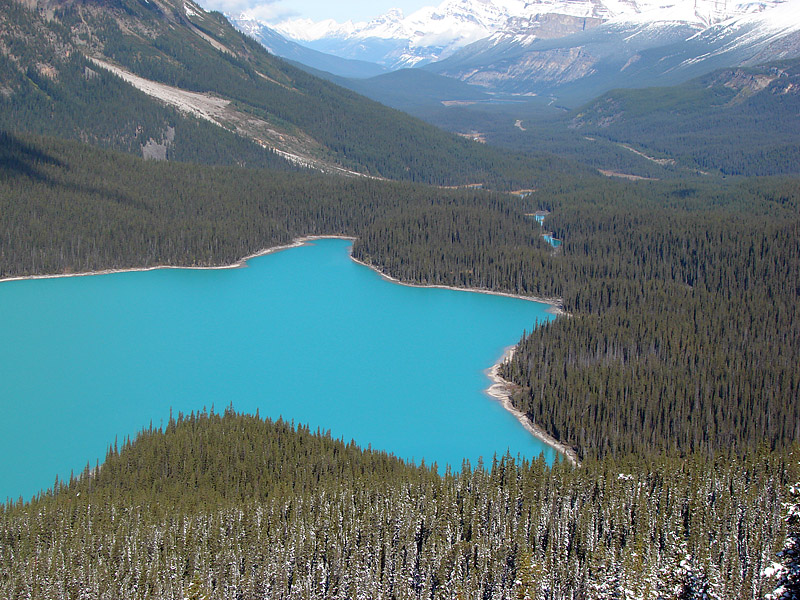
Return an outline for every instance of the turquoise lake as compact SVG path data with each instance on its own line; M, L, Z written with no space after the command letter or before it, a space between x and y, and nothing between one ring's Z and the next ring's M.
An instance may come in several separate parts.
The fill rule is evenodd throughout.
M31 497L74 471L76 475L105 456L107 446L150 425L165 425L171 413L227 408L288 420L409 459L460 469L463 459L491 461L494 454L555 457L555 451L532 437L500 404L483 393L490 383L485 372L524 331L553 317L544 304L495 295L397 285L349 259L350 242L333 238L249 260L246 268L205 270L171 269L0 283L0 409L0 500Z
M548 234L544 234L543 237L547 243L548 243L555 248L559 247L562 243L562 240L557 239L552 237L552 235Z

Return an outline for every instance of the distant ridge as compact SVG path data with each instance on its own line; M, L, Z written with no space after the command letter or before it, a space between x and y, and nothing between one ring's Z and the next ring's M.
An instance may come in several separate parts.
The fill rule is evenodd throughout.
M651 1L581 0L573 2L546 0L529 3L518 0L446 0L439 5L423 8L407 16L395 10L363 23L290 19L270 26L276 32L307 47L343 58L367 60L393 70L409 67L423 67L436 73L484 87L489 92L554 95L573 106L616 87L639 87L662 84L676 84L719 68L748 65L800 56L800 2L796 0L773 0L757 3L699 0Z
M372 62L343 58L308 48L298 43L289 40L267 25L247 15L246 12L238 16L228 15L228 19L242 32L257 40L270 52L275 55L322 72L327 72L336 76L348 78L366 78L376 76L386 72L387 68Z
M268 53L261 44L237 31L220 13L209 13L189 0L123 0L110 4L97 0L68 4L55 10L45 0L30 2L35 10L11 0L0 0L0 44L9 51L0 56L0 128L78 139L156 158L257 166L285 164L285 168L310 167L325 172L417 181L441 186L477 182L500 187L530 187L547 169L533 160L469 142L309 74ZM277 157L289 158L289 166Z

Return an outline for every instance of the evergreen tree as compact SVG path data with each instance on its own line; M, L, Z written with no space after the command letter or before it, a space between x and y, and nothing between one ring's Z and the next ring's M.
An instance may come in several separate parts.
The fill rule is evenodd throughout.
M541 565L533 560L530 550L526 548L520 552L518 558L519 564L517 572L517 578L514 583L514 598L517 600L543 600L542 590L544 581L543 580L544 573Z
M766 597L771 600L800 600L800 481L789 488L789 500L786 504L786 514L785 519L787 531L784 545L778 556L781 560L781 564L776 564L767 570L767 575L778 576L778 586Z
M680 583L677 595L676 600L723 600L718 592L716 582L711 581L704 566L691 555L686 555L679 565L679 573L678 575Z

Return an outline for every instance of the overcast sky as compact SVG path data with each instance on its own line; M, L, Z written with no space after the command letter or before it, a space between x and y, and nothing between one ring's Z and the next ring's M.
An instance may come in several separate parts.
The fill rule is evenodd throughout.
M273 23L289 18L296 17L309 18L316 21L332 18L340 23L349 19L354 21L365 21L382 14L393 8L400 8L406 16L425 5L437 5L442 0L275 0L271 1L257 0L198 0L199 4L209 10L216 10L230 14L238 14L246 10L251 10L257 18Z

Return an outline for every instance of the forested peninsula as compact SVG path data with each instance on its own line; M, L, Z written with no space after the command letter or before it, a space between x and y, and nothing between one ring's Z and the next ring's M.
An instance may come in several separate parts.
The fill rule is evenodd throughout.
M505 193L250 169L150 162L73 142L4 133L0 145L0 278L165 265L218 266L307 234L355 236L353 256L405 282L488 289L531 296L559 297L570 315L526 332L503 376L518 385L513 403L535 423L578 453L582 467L503 458L443 475L299 429L234 413L181 416L162 430L147 429L138 439L110 449L104 464L45 492L33 501L7 504L0 514L0 593L5 597L270 597L521 597L538 598L681 597L760 598L776 584L762 573L776 557L786 532L783 504L798 474L800 327L800 181L786 178L628 182L576 174L549 180L524 199ZM546 225L563 243L557 251L544 242L532 213L549 209Z
M542 459L531 461L500 457L485 465L464 465L459 474L444 475L304 429L227 411L224 416L205 412L172 420L163 430L148 429L134 442L111 448L103 464L30 503L0 510L0 592L4 597L193 598L612 598L685 598L676 592L708 592L707 598L761 598L767 584L760 571L771 562L775 539L782 533L782 490L797 473L797 457L760 449L740 458L728 453L711 457L588 460L578 469L563 461L549 468Z

